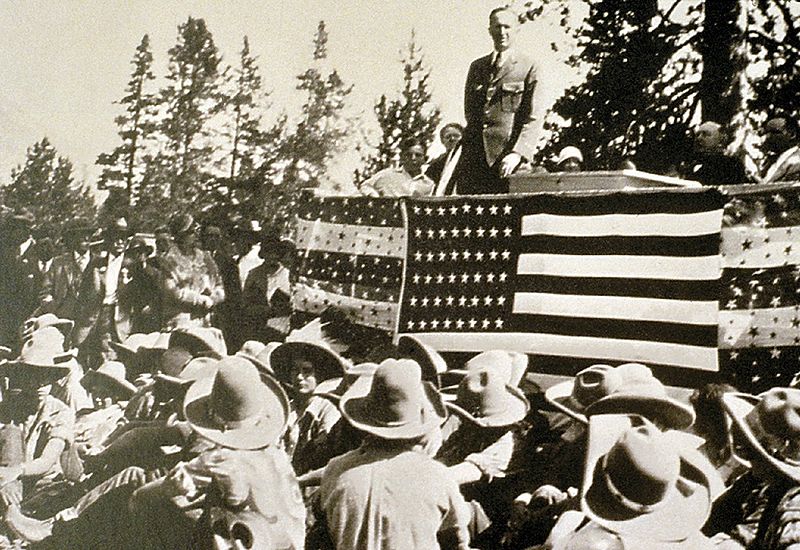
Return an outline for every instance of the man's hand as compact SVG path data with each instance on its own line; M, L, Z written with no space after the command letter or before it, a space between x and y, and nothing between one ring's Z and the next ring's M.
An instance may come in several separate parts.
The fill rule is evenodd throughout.
M504 178L510 176L519 165L522 161L522 157L517 153L512 152L506 155L502 160L499 167L499 175Z

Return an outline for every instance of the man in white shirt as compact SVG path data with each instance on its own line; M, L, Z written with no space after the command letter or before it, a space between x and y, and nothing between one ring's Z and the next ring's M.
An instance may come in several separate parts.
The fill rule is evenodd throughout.
M780 181L791 181L800 180L800 147L798 143L799 134L797 120L787 117L773 117L765 125L765 135L762 147L766 153L767 159L772 161L761 183L768 183Z
M409 140L401 146L401 151L400 155L401 165L397 167L390 167L379 171L361 185L362 194L370 196L396 197L405 196L428 196L433 192L434 182L421 171L425 158L425 147L419 140Z

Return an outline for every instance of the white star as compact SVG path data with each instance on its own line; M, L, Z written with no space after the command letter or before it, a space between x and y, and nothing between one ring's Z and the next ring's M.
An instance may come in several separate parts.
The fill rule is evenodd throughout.
M427 307L429 302L429 298L427 297L423 297L423 298L421 301L421 306L423 307Z
M497 236L498 232L498 230L494 227L493 227L489 230L489 234L490 238L494 238Z
M484 211L484 207L480 205L477 205L475 209L477 215L482 215L483 211Z
M437 284L442 284L444 281L444 275L442 274L437 274L436 279Z
M729 300L726 305L725 307L730 310L735 309L737 308L736 300Z
M777 348L772 348L770 352L771 358L773 359L777 359L779 358L781 354L781 350L780 350Z
M503 327L503 320L500 318L499 318L495 320L495 327L499 329Z
M504 250L501 254L502 259L504 260L508 260L510 257L510 253L508 250Z
M419 284L421 278L419 274L415 274L413 277L414 284Z
M774 296L770 301L770 305L773 307L778 307L780 304L781 300L779 296Z
M416 251L414 256L415 260L419 262L420 261L422 260L422 254L420 251Z
M425 211L426 215L431 215L433 211L434 210L430 207L425 207Z
M496 300L498 306L503 306L506 300L506 297L502 295L499 295Z
M483 329L487 329L490 325L491 324L489 320L487 319L483 319L481 323Z
M438 320L434 319L430 322L430 325L433 330L434 329L438 328L439 322Z
M413 321L409 321L407 324L407 328L410 330L413 330L414 326L415 323Z
M439 296L436 296L433 301L433 305L438 308L441 304L442 300Z
M457 238L459 235L459 229L454 227L451 231L451 235L455 238Z
M486 276L486 281L489 283L493 283L494 281L495 275L493 272L489 272Z
M512 229L510 227L506 227L505 229L504 227L503 233L505 237L510 237L512 233Z
M430 274L428 274L424 277L425 283L426 284L430 284L433 278L432 277Z
M487 306L491 306L493 302L493 298L491 296L487 295L484 299L484 304Z
M477 236L482 238L484 236L485 230L484 228L480 227L479 226L476 230L476 234Z
M443 322L442 321L443 326L445 329L449 329L452 323L452 322L449 318L445 318Z
M462 210L466 213L467 213L470 211L471 207L472 206L468 203L466 203L462 206Z
M439 261L445 261L447 257L447 253L443 251L440 251L437 256Z
M489 256L491 260L495 260L498 256L498 252L494 249L489 252Z
M426 257L428 262L432 262L434 260L434 256L433 252L428 252L426 255Z
M740 352L736 350L731 350L730 355L731 356L729 356L731 360L735 360L738 359Z
M432 229L428 229L426 233L427 233L427 237L430 239L433 239L435 235L435 231Z
M454 205L453 204L450 208L450 212L452 215L456 215L458 212L458 207Z
M473 281L476 283L480 283L482 279L482 274L479 272L478 272L473 275Z
M439 234L439 238L442 239L446 238L447 236L447 230L443 229L445 228L440 228L438 232Z
M421 208L418 206L414 206L413 208L414 214L420 214Z
M456 324L457 329L461 329L464 325L464 322L461 318L457 319Z
M479 251L477 251L474 256L476 261L481 262L479 261L483 261L484 256L483 252Z
M455 282L457 278L456 274L452 273L450 273L447 278L449 283L455 283Z
M507 215L511 214L512 210L512 208L509 204L505 204L503 207L503 211L505 215Z
M470 254L469 250L464 250L462 253L464 260L469 260L470 256L471 258L471 252Z
M426 321L422 320L418 322L420 330L424 330L425 329L427 325Z
M459 259L460 255L458 251L454 250L450 253L451 258L453 261L457 261Z
M507 274L504 272L499 274L498 278L501 283L506 281L507 277Z
M452 306L452 305L454 302L454 297L450 295L448 295L445 300L447 306Z
M470 278L470 275L466 272L461 275L461 279L462 283L468 283Z
M480 301L480 300L477 296L473 296L470 300L470 303L471 307L476 307L479 305Z
M465 238L470 236L472 232L471 228L467 227L465 227L462 231L462 232Z
M416 306L417 302L417 298L413 296L410 298L409 303L412 307Z
M440 206L440 207L437 208L437 212L439 216L444 216L446 212L445 208Z
M469 321L469 325L470 329L471 329L475 328L477 324L477 320L473 318L472 317Z
M491 215L495 215L497 214L499 209L498 208L496 205L492 205L489 209Z
M467 301L466 297L462 295L462 296L459 297L458 303L460 307L466 306L465 305Z

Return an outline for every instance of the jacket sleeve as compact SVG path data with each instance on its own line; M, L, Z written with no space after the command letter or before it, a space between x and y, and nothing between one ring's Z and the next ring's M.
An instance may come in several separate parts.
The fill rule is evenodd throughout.
M525 76L525 85L521 102L515 116L515 125L520 129L513 147L512 151L529 160L532 159L535 150L538 134L537 129L536 92L538 80L536 65L530 61L528 70Z

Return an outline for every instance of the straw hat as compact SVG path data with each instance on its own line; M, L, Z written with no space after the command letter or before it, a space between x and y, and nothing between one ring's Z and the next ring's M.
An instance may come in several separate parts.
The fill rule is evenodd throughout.
M138 390L133 384L126 379L126 369L124 364L118 361L106 361L97 370L89 370L82 378L80 382L82 386L91 392L93 389L98 387L111 389L116 394L128 399Z
M768 465L772 470L792 480L796 483L800 483L800 389L786 388L773 388L758 396L739 393L728 393L723 395L723 406L733 422L735 428L733 436L733 450L735 457L749 467L753 459L759 459L761 463Z
M291 371L294 360L308 360L313 366L318 383L328 379L341 377L345 369L347 362L335 352L326 347L318 344L307 342L294 341L284 343L276 347L269 356L269 363L278 379L287 384L291 385Z
M420 366L414 361L407 359L386 359L378 367L372 376L363 376L351 386L340 401L340 409L344 417L357 429L377 436L384 439L411 439L423 436L442 424L446 417L444 405L433 384L422 381ZM362 394L368 383L369 388L366 394Z
M636 535L639 539L665 542L683 540L699 531L709 515L713 498L712 487L716 473L708 461L696 450L682 448L670 434L662 432L646 419L637 418L640 425L633 427L631 418L617 415L590 426L581 508L588 517L605 528L615 533Z
M259 449L274 443L285 429L289 411L288 398L278 382L270 377L263 381L256 367L244 358L232 356L219 360L215 376L200 378L189 387L184 400L184 413L188 422L198 434L220 445L235 449Z
M473 423L483 427L498 427L509 426L524 419L530 408L528 401L520 390L508 384L509 372L501 368L495 368L495 363L482 361L467 362L467 373L459 385L455 401L446 403L447 407L460 416Z
M694 411L690 405L681 402L667 395L665 386L656 378L652 374L649 368L636 363L628 363L617 368L623 369L623 383L606 396L599 399L588 406L585 412L587 417L598 414L638 414L664 427L679 430L687 428L693 424L695 416Z

